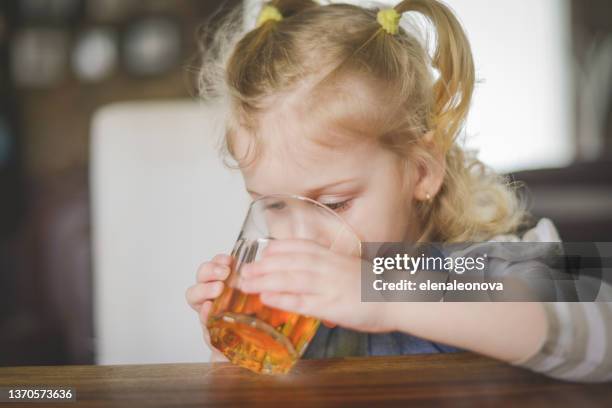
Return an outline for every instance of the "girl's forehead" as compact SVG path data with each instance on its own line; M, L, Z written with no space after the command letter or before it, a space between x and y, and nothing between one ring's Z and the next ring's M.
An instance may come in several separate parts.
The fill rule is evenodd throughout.
M341 130L323 126L316 126L311 123L307 125L293 117L284 117L283 120L275 121L259 128L257 136L244 131L235 132L235 154L237 158L243 157L242 170L248 188L259 193L290 192L299 194L321 186L333 183L338 180L359 178L362 174L366 174L373 155L382 149L372 142L342 134ZM330 146L319 143L319 138L329 138L343 139L347 142Z
M232 137L233 146L236 158L244 158L243 164L251 164L255 167L271 163L308 168L315 166L320 166L331 161L347 161L362 154L367 141L350 132L327 123L310 120L297 114L284 114L273 118L269 116L254 132L243 129L236 131Z
M339 148L343 151L361 141L372 142L383 130L379 123L384 122L380 104L373 96L371 88L362 83L347 80L329 88L313 90L312 81L288 92L268 97L265 103L266 109L262 109L253 119L256 124L253 130L243 128L235 129L233 143L237 150L252 148L251 144L256 141L261 149L278 152L279 149L289 154L297 152L304 154L311 152L317 157L336 154L336 151L322 148L327 147Z

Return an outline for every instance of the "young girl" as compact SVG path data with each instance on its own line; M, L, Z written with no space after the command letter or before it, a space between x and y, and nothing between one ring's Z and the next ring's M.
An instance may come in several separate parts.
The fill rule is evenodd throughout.
M407 0L390 9L378 10L343 4L322 5L310 0L274 0L264 5L255 29L242 34L238 18L223 22L207 51L201 75L202 96L227 101L226 149L239 166L248 192L253 198L272 193L288 193L311 197L339 213L365 242L469 242L511 240L555 241L559 239L550 221L542 220L525 234L525 210L508 184L463 150L457 140L469 109L475 78L470 45L461 26L449 8L437 0ZM340 356L448 352L463 348L564 379L603 380L611 378L610 324L612 311L608 303L409 303L360 302L360 259L332 253L310 241L289 240L273 242L261 260L243 268L243 291L260 294L263 304L320 318L324 321L307 351L304 358ZM187 291L187 301L197 311L207 339L206 320L213 300L222 292L230 261L229 255L219 255L199 268L196 284ZM405 28L399 25L401 15L422 15L433 25L438 39L433 56L429 56L416 28Z

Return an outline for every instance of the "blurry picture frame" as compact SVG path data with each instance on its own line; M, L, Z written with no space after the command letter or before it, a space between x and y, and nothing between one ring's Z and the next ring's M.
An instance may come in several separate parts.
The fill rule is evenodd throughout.
M182 35L179 22L172 17L160 15L151 15L133 21L126 29L123 35L122 52L123 65L128 73L137 77L150 77L165 74L179 65L182 54Z
M11 75L16 85L22 87L47 87L52 86L62 80L66 73L68 45L68 34L61 30L52 28L27 28L16 33L11 45Z
M71 59L72 68L75 75L78 79L84 82L99 82L109 77L115 70L118 64L119 57L118 42L118 36L114 29L109 27L95 27L87 30L78 37L72 50Z

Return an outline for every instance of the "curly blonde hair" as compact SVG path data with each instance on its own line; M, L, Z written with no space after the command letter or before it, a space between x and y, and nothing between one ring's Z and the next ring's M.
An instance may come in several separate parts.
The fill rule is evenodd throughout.
M526 211L512 184L477 160L473 153L464 151L458 140L470 106L475 80L474 66L470 45L460 23L449 8L438 0L404 0L393 8L402 15L422 16L433 26L436 36L435 50L430 57L423 27L416 24L400 28L396 35L388 34L377 21L377 9L345 4L321 5L311 0L272 0L265 5L276 7L283 19L269 19L254 29L245 30L241 11L233 12L209 29L203 52L203 59L199 73L199 92L205 100L225 101L228 113L224 149L235 159L232 135L238 126L256 130L258 115L270 108L274 97L287 94L306 83L310 83L306 102L310 116L324 118L354 129L364 138L375 138L384 147L394 152L408 164L432 158L432 143L445 159L445 173L442 186L431 202L419 202L417 209L425 231L420 240L444 242L481 241L496 235L515 232L526 221ZM369 85L367 95L357 95L347 78ZM321 139L321 144L338 145L345 141ZM255 145L265 142L253 132ZM431 144L424 144L426 134L431 135Z

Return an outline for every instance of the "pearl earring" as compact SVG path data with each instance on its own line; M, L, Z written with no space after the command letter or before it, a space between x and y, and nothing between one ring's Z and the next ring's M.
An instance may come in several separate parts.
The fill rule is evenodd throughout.
M428 193L426 193L426 201L431 201L432 198L430 194Z

